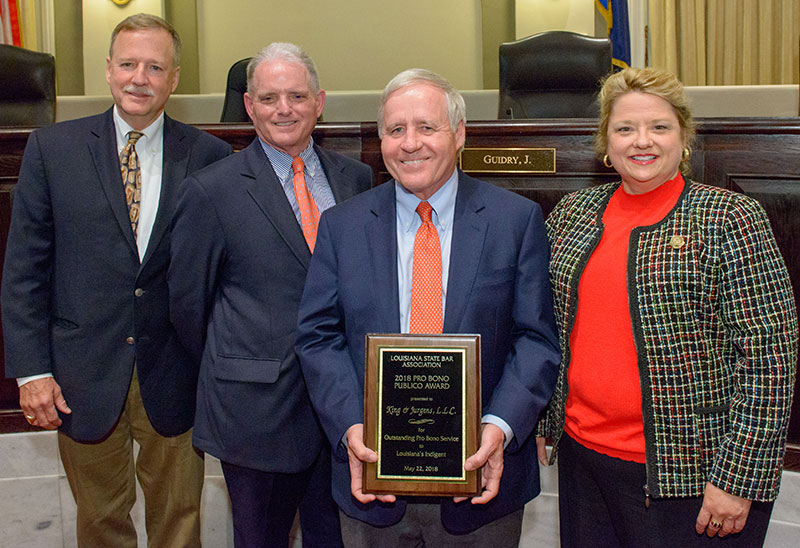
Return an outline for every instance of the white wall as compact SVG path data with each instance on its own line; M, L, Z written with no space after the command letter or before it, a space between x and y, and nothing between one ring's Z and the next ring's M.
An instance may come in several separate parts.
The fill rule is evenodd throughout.
M516 38L520 39L530 35L549 30L566 30L587 35L594 37L595 0L516 0Z
M271 41L290 41L303 46L316 62L322 87L327 90L381 89L398 71L413 67L422 67L440 73L460 89L480 89L482 85L481 44L481 12L479 0L354 0L343 1L317 0L296 0L292 2L272 0L240 0L229 2L214 0L197 0L201 93L223 92L228 69L236 60L253 55Z
M200 94L224 92L227 71L236 60L253 55L271 41L293 41L307 49L317 64L323 88L330 91L382 89L391 77L405 68L422 67L440 73L460 89L482 89L481 0L297 0L291 3L281 0L197 0L200 73ZM140 12L164 15L164 0L135 0L123 7L106 0L83 0L83 22L85 95L108 94L104 72L110 34L117 23L127 16ZM594 35L595 0L516 0L516 38L547 30L568 30ZM647 0L633 0L633 4L642 3Z
M83 50L85 91L85 95L108 94L109 90L105 77L105 69L111 33L118 23L128 16L138 13L148 13L164 17L163 0L136 0L124 6L119 6L108 0L83 0Z

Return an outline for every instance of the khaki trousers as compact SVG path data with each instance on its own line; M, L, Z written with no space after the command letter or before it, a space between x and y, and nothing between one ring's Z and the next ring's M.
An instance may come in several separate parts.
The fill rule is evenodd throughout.
M58 437L60 454L77 508L77 539L79 548L137 548L137 538L130 512L136 500L135 475L145 495L145 523L149 548L192 548L200 546L200 503L204 473L204 457L193 448L190 431L175 437L165 437L158 434L148 420L142 402L135 369L124 408L118 422L108 437L97 443L80 443L59 432ZM134 463L133 440L141 446Z

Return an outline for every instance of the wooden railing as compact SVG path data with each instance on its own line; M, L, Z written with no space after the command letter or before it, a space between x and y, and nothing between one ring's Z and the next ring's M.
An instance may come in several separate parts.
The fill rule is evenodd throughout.
M718 118L699 120L698 135L691 159L693 178L698 181L744 193L756 199L765 207L791 276L797 301L800 287L800 118ZM591 143L596 121L587 119L471 122L467 126L466 148L544 147L555 149L556 169L554 173L536 174L482 173L478 177L540 202L546 214L567 192L617 179L615 173L602 165L594 155ZM379 184L389 178L380 155L380 146L375 123L321 123L313 136L318 144L360 160L371 166ZM5 252L13 191L29 129L0 129L0 263ZM0 382L0 432L22 431L28 428L18 409L16 384L12 379ZM248 145L255 135L252 125L213 124L197 126L229 142L238 150ZM796 396L790 426L787 468L800 469L800 397ZM0 378L5 367L0 358Z

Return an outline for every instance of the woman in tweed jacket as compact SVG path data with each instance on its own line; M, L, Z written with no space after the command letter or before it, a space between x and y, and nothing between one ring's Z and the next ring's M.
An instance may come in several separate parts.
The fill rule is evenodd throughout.
M561 547L603 546L691 546L719 542L709 537L729 535L726 546L761 546L779 487L797 358L797 316L787 272L762 207L744 195L682 179L681 172L689 157L694 128L681 83L671 74L652 69L628 69L607 78L600 93L601 115L595 146L604 163L618 172L622 181L583 190L564 197L546 221L551 244L551 274L563 356L556 392L539 426L540 460L545 464L544 436L553 437L558 454Z

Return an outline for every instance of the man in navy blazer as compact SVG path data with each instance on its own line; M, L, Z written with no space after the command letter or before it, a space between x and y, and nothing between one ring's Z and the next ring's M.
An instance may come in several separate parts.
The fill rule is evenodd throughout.
M167 286L171 218L180 182L192 172L231 153L229 144L162 114L165 103L179 81L180 38L170 24L155 16L139 14L123 20L112 33L106 76L116 105L103 114L34 130L27 144L16 189L2 283L2 306L7 375L19 378L21 408L32 425L59 430L59 450L78 509L78 546L136 546L136 535L129 513L136 499L131 440L140 443L136 472L145 495L147 533L150 546L196 546L200 543L199 509L203 478L203 459L191 445L198 365L181 345L169 320ZM132 132L142 132L135 146L141 169L138 209L128 207L120 166L120 155Z
M330 493L330 460L294 351L297 312L311 256L316 223L301 230L305 220L297 191L310 192L320 212L372 186L372 171L368 166L317 146L310 137L324 106L325 92L321 90L313 60L294 44L274 43L261 50L248 64L245 104L258 136L246 149L189 177L183 184L173 224L172 259L169 276L172 318L184 343L201 362L194 440L196 446L220 459L232 505L236 547L287 546L289 533L299 503L304 547L341 545L338 514Z
M464 101L445 79L419 68L398 74L384 89L378 122L383 160L395 179L326 212L321 218L318 239L300 308L297 349L313 403L333 448L333 493L341 511L343 537L347 546L398 545L518 546L524 504L540 492L535 439L530 435L554 388L560 356L547 268L549 251L540 207L536 203L468 176L456 169L457 156L465 141ZM428 202L441 247L443 332L481 334L482 431L479 451L465 460L465 470L482 469L483 493L470 501L395 497L392 493L375 496L362 492L361 465L377 460L377 454L363 443L363 401L366 333L409 333L412 293L414 235L423 222L415 211L420 202Z

